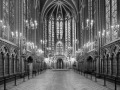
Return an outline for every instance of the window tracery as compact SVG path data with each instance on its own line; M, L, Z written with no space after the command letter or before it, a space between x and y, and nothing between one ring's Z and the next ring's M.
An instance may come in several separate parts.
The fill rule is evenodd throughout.
M117 0L112 0L112 40L116 40L114 39L118 38L118 33L119 27L117 27Z
M109 42L110 40L110 0L106 0L106 42Z
M57 25L56 30L57 28L56 32L57 30L57 39L60 40L63 38L63 19L60 14L57 18L57 23L56 27Z

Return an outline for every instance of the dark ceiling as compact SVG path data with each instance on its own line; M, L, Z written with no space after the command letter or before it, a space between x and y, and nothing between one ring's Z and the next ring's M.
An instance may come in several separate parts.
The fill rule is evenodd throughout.
M40 0L40 11L42 11L42 9L46 1L47 0Z

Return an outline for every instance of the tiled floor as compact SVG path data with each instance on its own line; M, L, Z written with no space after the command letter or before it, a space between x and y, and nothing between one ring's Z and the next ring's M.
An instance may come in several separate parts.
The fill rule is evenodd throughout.
M15 86L10 89L7 90L112 90L112 89L105 87L97 82L97 83L91 80L86 78L87 77L81 76L82 75L76 73L72 70L66 71L57 71L47 70L47 71L41 74L40 75L33 78L16 86ZM120 88L118 89L119 90L120 90Z

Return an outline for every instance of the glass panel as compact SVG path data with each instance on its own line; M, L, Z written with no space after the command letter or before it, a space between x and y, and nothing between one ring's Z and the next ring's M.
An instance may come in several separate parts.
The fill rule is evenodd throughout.
M71 20L68 20L68 47L71 47L71 26L70 28L71 24Z
M54 55L54 20L53 22L54 18L51 19L53 19L52 22L52 55Z
M110 40L110 0L106 0L106 42L107 44Z
M116 40L114 39L118 38L118 33L119 27L117 27L117 0L112 0L112 40Z
M63 37L63 21L60 21L60 39L64 38Z
M59 39L59 21L57 21L57 27L56 25L57 29L57 39Z
M57 23L56 27L57 25L56 29L58 30L56 30L57 34L57 39L62 39L63 37L63 19L60 14L57 18Z
M10 4L8 5L10 5L9 12L9 20L10 24L9 22L10 27L10 31L13 32L15 32L14 27L14 23L15 25L14 21L15 15L14 9L15 5L14 7L15 3L14 0L10 0ZM10 36L10 38L11 36L10 41L14 42L14 37L11 32Z
M68 24L67 20L66 18L65 25L65 50L67 54L68 43L67 41L68 39L68 34L67 36L68 30L68 26L67 28Z
M51 20L49 20L49 46L51 49ZM51 52L50 50L49 54Z
M9 39L9 29L10 31L9 24L9 0L3 0L3 22L4 26L3 31L3 35L2 35L4 39Z

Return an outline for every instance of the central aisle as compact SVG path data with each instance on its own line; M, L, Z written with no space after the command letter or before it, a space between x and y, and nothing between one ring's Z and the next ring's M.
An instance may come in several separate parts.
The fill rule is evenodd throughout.
M111 90L107 88L102 86L103 85L100 85L96 83L95 82L88 79L87 79L79 74L75 73L73 70L65 71L57 71L47 70L47 71L34 78L23 83L10 89L11 90Z
M73 90L75 89L71 86L69 80L68 82L69 78L68 80L67 75L69 72L70 71L53 71L54 75L53 74L53 79L52 79L50 84L47 86L45 90Z

